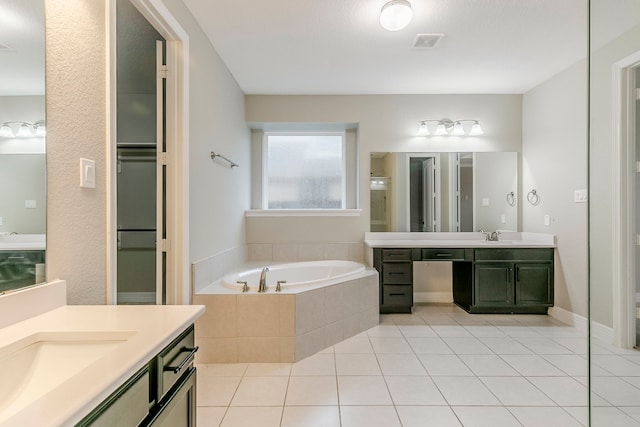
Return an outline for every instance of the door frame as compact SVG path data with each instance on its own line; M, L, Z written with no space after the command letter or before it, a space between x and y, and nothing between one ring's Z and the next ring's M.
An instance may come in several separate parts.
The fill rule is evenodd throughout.
M631 348L635 345L636 315L636 289L635 276L636 272L635 259L637 228L635 224L637 212L635 207L636 199L635 190L636 168L635 129L631 129L634 122L635 106L635 97L630 96L631 85L635 86L635 77L632 70L640 65L640 50L613 64L613 145L614 149L612 166L614 182L613 195L613 248L612 255L613 275L612 279L613 323L613 344L625 348Z
M433 153L429 152L417 153L413 152L411 153L407 153L405 162L406 198L405 202L406 206L406 223L407 231L409 231L411 226L410 192L411 184L411 172L410 170L411 158L417 158L434 157L434 165L436 169L436 178L435 185L436 193L435 222L437 231L441 231L441 160L440 153Z
M166 83L166 130L168 163L167 174L167 239L169 243L167 254L167 273L166 304L187 304L191 303L189 255L189 181L188 177L189 145L189 36L161 0L129 0L148 21L166 40L166 63L168 69ZM107 203L106 300L106 304L116 304L117 300L116 272L117 249L116 196L117 154L116 145L116 0L106 0L106 57L107 139L108 143L106 148L107 166Z

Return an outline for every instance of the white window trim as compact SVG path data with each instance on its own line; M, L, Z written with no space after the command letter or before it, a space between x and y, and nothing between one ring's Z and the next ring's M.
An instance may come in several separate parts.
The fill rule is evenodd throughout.
M245 217L353 217L360 216L362 212L362 209L265 209L253 209L245 211Z
M360 214L355 215L345 211L355 211L360 212L360 209L346 209L347 188L346 165L346 131L335 132L319 131L317 132L309 131L307 132L264 132L262 142L262 209L247 211L247 216L359 216ZM268 136L335 136L337 135L341 136L342 157L341 166L341 209L269 209L268 206L268 149ZM331 214L331 212L344 212L344 215L339 215ZM273 212L273 214L268 215L267 212ZM249 212L255 212L255 214L249 214ZM294 215L297 211L298 215ZM257 213L262 212L262 214Z

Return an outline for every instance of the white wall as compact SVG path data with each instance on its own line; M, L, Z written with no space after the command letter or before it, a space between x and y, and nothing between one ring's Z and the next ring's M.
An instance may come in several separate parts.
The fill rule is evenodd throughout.
M47 121L47 280L61 278L67 280L68 302L74 304L101 304L105 302L106 215L106 94L105 1L83 0L62 1L48 1L46 7L46 87ZM96 189L79 188L78 180L78 164L81 157L96 160Z
M587 63L583 60L541 84L523 96L523 190L520 197L523 208L523 231L556 234L558 247L555 263L555 305L578 315L587 317L587 203L574 203L574 190L587 189ZM534 188L540 196L539 204L535 206L526 201L526 194ZM545 214L551 215L551 226L544 226Z
M70 304L103 304L106 299L106 174L106 57L105 0L47 1L46 17L47 115L48 132L47 145L48 179L47 196L49 207L47 214L47 279L66 278ZM184 5L181 0L166 0L166 4L188 35L190 44L190 128L190 257L192 261L244 243L244 227L242 214L249 205L249 132L244 121L244 95ZM78 160L81 156L96 160L96 189L83 189L78 186ZM211 150L216 150L239 163L241 167L232 171L212 162L208 155Z
M369 189L370 153L390 151L409 152L494 151L521 151L522 99L521 95L426 95L292 96L248 95L246 99L246 118L249 123L358 123L359 165L359 206L362 210L361 217L329 218L247 218L247 243L306 241L328 242L335 241L362 241L365 231L369 231ZM441 118L460 119L480 119L486 134L479 137L417 137L416 132L420 120Z

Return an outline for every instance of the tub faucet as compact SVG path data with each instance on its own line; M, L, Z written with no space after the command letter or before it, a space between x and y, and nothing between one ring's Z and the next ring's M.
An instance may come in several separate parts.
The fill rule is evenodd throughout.
M259 281L259 285L258 292L263 293L261 292L266 292L267 288L266 285L266 274L269 270L269 268L268 267L264 267L261 273Z

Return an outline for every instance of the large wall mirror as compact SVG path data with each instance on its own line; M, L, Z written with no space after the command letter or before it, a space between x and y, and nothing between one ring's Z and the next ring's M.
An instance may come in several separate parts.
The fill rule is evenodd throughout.
M45 113L45 89L44 0L0 0L0 293L45 281L46 186L45 137L46 132Z
M371 154L370 198L371 202L371 231L378 232L472 232L481 229L487 231L518 231L518 152L454 152L420 153L388 152Z

